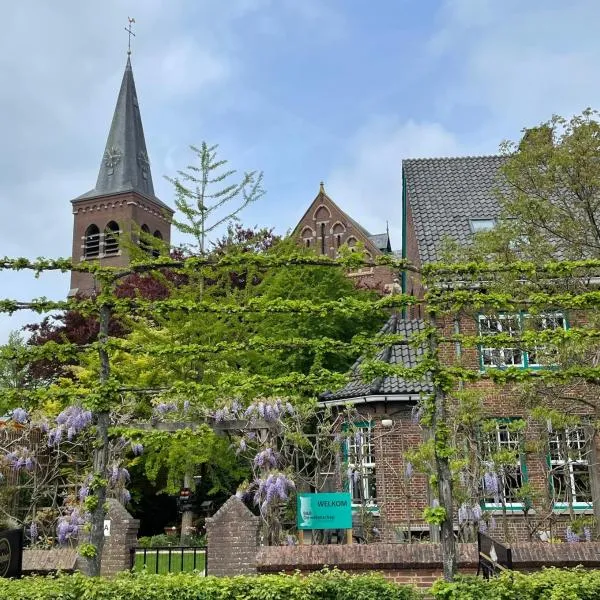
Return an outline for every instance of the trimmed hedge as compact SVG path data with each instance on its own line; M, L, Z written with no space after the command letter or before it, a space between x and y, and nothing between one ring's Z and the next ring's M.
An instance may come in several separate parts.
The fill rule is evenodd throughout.
M228 578L204 577L191 573L185 573L162 575L125 573L114 578L89 578L79 574L50 577L27 577L20 580L0 579L0 599L5 600L228 600L239 598L249 600L416 600L419 596L414 588L387 582L381 575L352 575L334 570L315 573L305 577L298 575L267 575L252 577L243 576Z
M501 576L487 580L471 576L458 577L454 582L448 583L441 581L436 582L431 590L434 598L444 600L600 600L600 570L588 570L582 567L571 569L548 568L531 574L525 574L513 571L506 571Z

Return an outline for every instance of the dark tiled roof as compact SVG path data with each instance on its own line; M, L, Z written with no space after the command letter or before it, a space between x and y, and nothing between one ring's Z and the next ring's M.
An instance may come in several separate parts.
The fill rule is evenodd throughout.
M391 247L388 233L383 233L381 234L374 234L368 236L370 240L377 248L383 252L391 252Z
M501 156L483 156L481 157L468 157L425 159L411 159L403 161L406 196L411 209L421 262L426 263L439 260L440 245L445 237L449 237L466 244L472 236L470 219L493 219L499 217L500 209L495 190L504 188L499 170L506 158Z
M365 358L361 356L352 367L352 379L346 386L334 392L326 392L321 395L320 400L325 403L338 400L348 400L370 396L417 395L423 392L428 393L432 389L429 381L417 381L407 380L397 377L380 377L371 382L362 381L359 370L360 365ZM415 348L406 344L394 344L381 349L375 357L389 364L403 365L409 367L416 366L419 358L424 352L423 348ZM380 332L380 334L401 334L407 339L414 334L424 330L425 326L424 321L420 319L403 319L396 315L392 315Z

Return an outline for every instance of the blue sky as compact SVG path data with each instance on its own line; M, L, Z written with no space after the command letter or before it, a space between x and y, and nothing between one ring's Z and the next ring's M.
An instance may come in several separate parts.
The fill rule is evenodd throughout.
M522 128L549 118L554 113L570 115L588 106L600 107L600 38L597 34L600 6L598 0L370 0L64 0L60 2L31 0L3 5L4 30L0 47L0 205L6 217L0 220L1 256L69 256L73 223L69 200L94 186L126 57L127 34L123 30L129 15L136 18L132 60L156 191L163 201L172 204L172 190L162 175L172 175L190 160L188 144L217 143L233 168L264 170L267 196L241 216L247 225L274 225L279 233L293 227L317 192L320 179L336 202L371 232L383 231L389 219L393 247L400 248L401 160L410 157L495 153L502 139L515 139ZM0 274L2 295L22 299L43 296L63 298L68 289L68 277ZM0 340L32 315L0 318Z

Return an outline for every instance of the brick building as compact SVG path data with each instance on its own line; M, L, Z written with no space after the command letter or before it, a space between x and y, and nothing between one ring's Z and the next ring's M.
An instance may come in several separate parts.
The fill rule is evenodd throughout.
M593 501L600 493L597 438L591 420L586 424L587 407L576 401L590 390L574 389L556 410L583 416L582 425L558 431L532 418L515 386L497 386L485 380L464 387L478 397L487 426L465 441L481 466L473 485L480 486L477 501L493 536L518 541L564 537L567 524L575 519L582 522L593 515ZM429 381L411 382L389 376L367 383L361 382L358 370L361 359L354 365L352 381L342 389L321 395L321 403L331 406L352 404L364 418L360 440L348 442L347 463L359 476L350 485L356 507L367 505L385 541L404 541L409 537L435 539L437 535L422 520L423 509L433 501L435 493L424 477L412 474L404 454L427 439L427 430L411 418L422 394L431 391ZM504 185L499 173L502 156L404 160L403 165L403 256L419 267L438 261L446 237L467 244L474 233L493 227L501 212L496 190ZM485 334L501 331L517 336L534 318L527 314L465 314L439 323L446 337L458 333L482 336L482 345L472 349L453 342L439 347L445 364L459 363L476 371L512 366L525 369L543 367L543 360L532 349L485 347ZM403 317L392 315L382 332L409 335L425 328L420 308L414 307ZM413 367L422 351L402 344L383 348L377 357L390 363ZM535 326L541 329L567 328L582 316L555 310L535 317ZM422 297L424 292L419 276L408 272L402 278L403 291ZM497 491L489 494L483 482L486 469L496 479ZM495 465L492 457L502 452L514 458L514 464ZM311 210L319 209L314 202Z
M104 266L126 266L129 261L127 242L136 243L145 235L164 240L167 245L170 241L170 225L173 211L155 195L131 63L129 56L127 62L98 176L94 189L72 200L74 218L72 260L75 264L84 261L97 261ZM97 284L91 275L72 271L69 295L94 293Z
M323 182L321 183L319 192L294 229L293 234L302 246L314 250L316 253L334 258L342 245L347 244L350 248L362 246L367 261L383 254L388 254L392 252L391 244L388 232L373 235L348 215L329 197L325 191ZM390 290L398 276L393 270L385 267L367 266L348 275L356 281L356 286L383 291Z

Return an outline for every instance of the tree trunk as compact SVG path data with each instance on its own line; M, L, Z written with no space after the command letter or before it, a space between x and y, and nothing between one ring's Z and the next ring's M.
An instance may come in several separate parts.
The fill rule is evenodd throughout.
M440 535L442 548L443 576L446 581L452 581L457 571L457 550L454 536L453 515L452 480L449 458L445 452L440 453L440 449L447 447L449 443L448 434L446 430L446 394L436 381L436 374L432 373L434 384L433 390L435 407L432 422L432 428L434 439L434 453L440 506L444 508L446 513L440 528ZM429 347L430 353L439 366L439 361L436 332L429 335ZM437 323L435 314L429 313L429 325L437 331Z
M191 533L193 522L193 516L194 514L192 510L186 510L182 512L182 515L180 537L180 544L185 546L185 537ZM192 481L192 477L188 472L184 476L184 480L183 484L184 488L191 489Z
M590 479L590 484L592 499L592 503L594 518L594 538L600 539L600 454L599 447L600 441L598 433L595 426L586 426L589 443L589 449L588 468ZM597 421L599 415L596 415L596 423Z
M96 553L94 557L87 558L86 570L90 576L100 576L102 553L104 542L104 528L106 493L106 484L109 450L108 432L110 423L110 416L108 410L102 410L96 414L96 441L94 447L94 476L100 483L96 484L90 492L99 500L96 507L91 514L91 525L90 542L96 547ZM100 344L98 349L100 362L100 385L105 384L110 376L110 365L108 353L105 344L108 340L108 335L111 310L109 306L103 305L100 310L99 333L98 337Z

